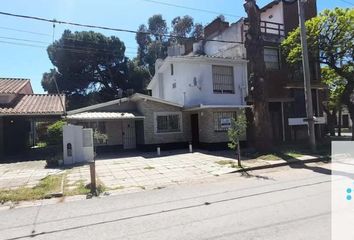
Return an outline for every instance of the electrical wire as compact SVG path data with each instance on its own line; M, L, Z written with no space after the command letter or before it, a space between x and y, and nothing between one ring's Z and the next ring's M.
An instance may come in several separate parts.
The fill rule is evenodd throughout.
M350 2L346 0L339 0L342 1L344 3L348 4L352 6L354 6L354 3Z
M49 19L38 17L26 15L15 14L6 12L1 12L0 10L0 15L3 15L12 17L28 19L47 22L74 26L81 27L98 29L105 30L115 31L120 32L124 32L138 34L136 33L151 35L154 33L148 32L138 31L125 29L108 27L104 26L93 25L77 23L73 22L59 20L53 19ZM201 39L201 40L213 42L234 43L239 44L243 44L242 42L234 41L219 40L213 39ZM187 39L191 39L188 37L186 37L168 34L157 34L160 36L172 38Z
M0 26L0 29L8 30L13 31L27 33L37 35L46 36L50 36L52 35L48 34L36 32L24 30L14 28L4 27Z
M57 47L55 48L65 51L75 53L83 53L87 54L98 53L103 54L110 55L114 54L114 51L112 51L105 49L85 48L78 48L70 46L64 45L63 46ZM38 48L47 49L47 46L40 45L36 45L24 43L19 43L15 42L5 41L0 40L0 43L10 44L11 45L22 46ZM127 51L123 53L126 55L130 55L135 54L137 53Z
M190 7L186 6L180 5L164 2L153 0L140 0L143 1L158 4L167 6L179 8L191 10L196 11L208 13L213 14L221 14L225 16L237 17L242 18L242 16L235 15L226 13L223 13L215 11L203 9Z

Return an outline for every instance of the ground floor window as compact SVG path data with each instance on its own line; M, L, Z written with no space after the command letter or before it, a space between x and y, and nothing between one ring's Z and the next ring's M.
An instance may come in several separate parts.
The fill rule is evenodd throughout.
M232 119L236 119L236 112L214 112L214 130L217 131L227 131L231 125L231 123Z
M158 133L164 133L181 132L181 113L175 112L177 113L156 113L155 118L155 132Z

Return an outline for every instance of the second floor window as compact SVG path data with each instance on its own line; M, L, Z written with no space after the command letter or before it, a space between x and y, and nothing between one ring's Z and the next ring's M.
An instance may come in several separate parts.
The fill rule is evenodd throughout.
M212 68L213 87L213 91L214 93L227 94L231 94L235 92L234 84L234 80L233 67L231 66L223 66L213 65Z
M171 75L174 75L174 65L172 64L170 64Z
M276 48L269 48L265 47L264 50L264 57L265 65L267 70L278 70L280 69L279 54L279 50Z

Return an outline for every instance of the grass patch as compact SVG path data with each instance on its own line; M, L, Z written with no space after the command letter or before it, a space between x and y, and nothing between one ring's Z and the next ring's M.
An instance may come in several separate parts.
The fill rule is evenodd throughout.
M33 200L37 200L51 197L51 193L59 192L61 187L61 181L63 176L62 174L60 175L52 175L48 176L41 180L40 181L35 187L31 188L20 187L20 188L9 190L1 190L0 193L0 202L4 202L11 201L16 202L20 201Z
M144 168L144 169L149 170L155 169L155 167L149 166L145 167Z
M287 151L289 152L284 152L285 155L291 158L299 158L304 156L304 155L298 152L294 151Z
M64 189L64 194L65 196L84 195L91 193L91 184L85 184L84 180L78 180L80 181L76 181L73 185L66 186ZM107 189L101 182L97 180L96 185L97 183L97 193L100 194L106 191ZM66 189L70 186L71 186L75 187L71 189Z
M275 154L267 154L259 156L256 158L259 159L269 161L282 160L282 158Z
M231 168L238 168L236 169L240 168L237 163L238 162L236 162L232 160L221 160L216 162L214 163L216 163L223 166L229 165Z
M47 147L47 143L45 142L38 142L36 145L36 147L41 148L43 148Z
M222 160L214 162L220 165L229 165L230 163L230 165L235 163L233 162L235 161L229 160Z

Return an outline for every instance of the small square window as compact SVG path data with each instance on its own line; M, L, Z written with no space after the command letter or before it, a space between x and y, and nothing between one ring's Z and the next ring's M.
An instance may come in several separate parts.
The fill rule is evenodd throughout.
M176 88L176 83L173 83L172 86L172 88Z

